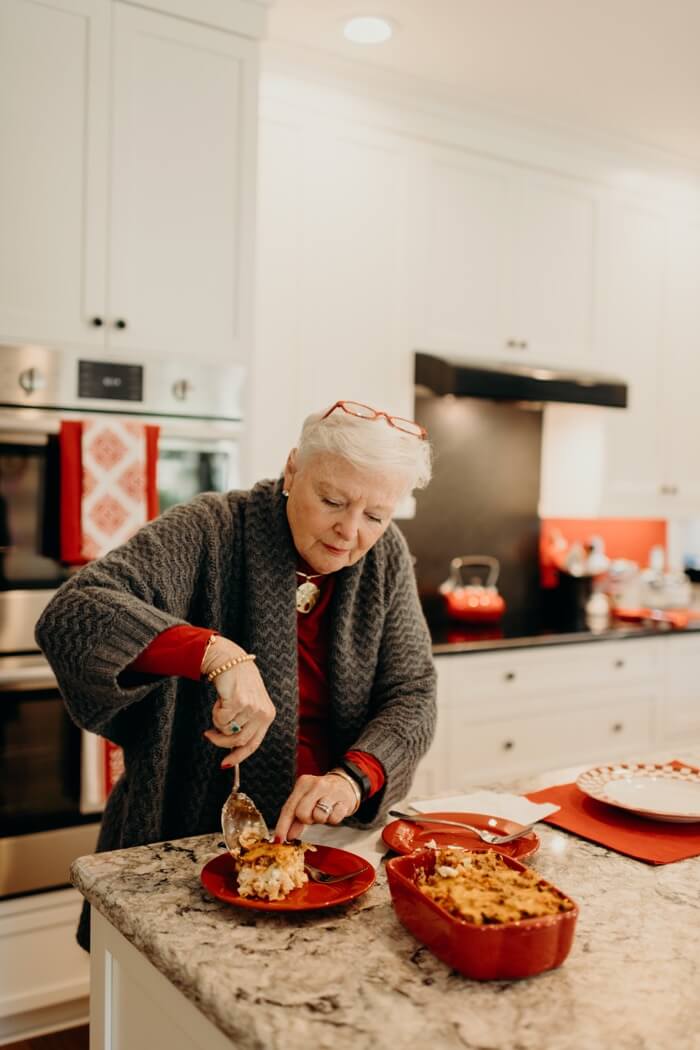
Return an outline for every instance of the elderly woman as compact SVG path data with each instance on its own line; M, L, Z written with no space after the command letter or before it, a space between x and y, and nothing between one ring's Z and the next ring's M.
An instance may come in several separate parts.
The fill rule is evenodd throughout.
M108 555L83 568L59 590L37 624L37 640L52 665L71 716L80 725L121 745L126 769L107 801L98 848L106 850L219 830L221 806L231 788L231 766L241 764L241 782L279 838L297 837L305 824L337 824L351 816L366 824L376 822L410 787L416 764L431 743L435 720L435 672L407 545L391 517L401 498L430 480L430 450L425 431L417 424L353 402L339 402L305 421L297 448L290 452L282 480L260 482L250 490L204 495L169 510ZM88 941L84 923L78 940Z

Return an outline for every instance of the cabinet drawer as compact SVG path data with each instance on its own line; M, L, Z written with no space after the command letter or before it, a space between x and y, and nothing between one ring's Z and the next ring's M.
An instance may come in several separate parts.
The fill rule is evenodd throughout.
M506 719L475 724L453 712L449 745L448 765L451 783L455 789L464 789L484 782L485 775L491 780L507 780L514 775L545 770L588 761L601 762L650 750L652 738L653 699L649 695L596 708L579 708L546 714Z
M659 732L661 742L676 743L682 743L686 748L700 745L700 702L694 698L680 697L667 697L662 701L660 710L661 714Z
M0 1019L85 997L89 992L89 956L76 943L75 934L82 903L79 893L74 890L61 890L0 902Z
M665 694L668 696L691 698L697 699L700 707L700 635L689 635L682 637L668 639L663 653Z
M484 701L501 702L508 709L512 700L516 703L521 698L542 697L544 706L551 706L553 696L560 703L568 706L585 692L595 702L591 692L643 683L647 685L657 666L657 654L653 644L645 644L646 640L622 642L594 642L572 645L555 645L529 650L517 650L507 653L475 653L441 656L436 661L438 672L438 694L440 703L472 711L474 721L484 717Z

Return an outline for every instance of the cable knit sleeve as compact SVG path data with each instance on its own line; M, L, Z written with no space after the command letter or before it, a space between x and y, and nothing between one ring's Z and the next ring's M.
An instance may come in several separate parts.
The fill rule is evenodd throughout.
M197 589L207 587L212 551L217 551L230 516L221 498L209 495L175 507L141 529L129 542L83 568L59 589L37 622L36 639L53 669L70 714L79 726L101 733L120 712L148 694L154 687L154 682L125 686L118 677L157 635L170 627L188 623Z

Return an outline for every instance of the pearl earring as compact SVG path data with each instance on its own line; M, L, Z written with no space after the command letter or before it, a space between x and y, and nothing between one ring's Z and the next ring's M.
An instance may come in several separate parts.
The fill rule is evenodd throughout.
M289 491L287 490L282 490L282 493L283 497L288 498L289 495Z

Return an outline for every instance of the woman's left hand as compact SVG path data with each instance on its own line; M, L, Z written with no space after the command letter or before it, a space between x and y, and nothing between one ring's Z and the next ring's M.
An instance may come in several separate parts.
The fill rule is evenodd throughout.
M352 788L343 777L330 773L322 776L306 775L299 777L291 794L281 811L275 830L275 839L283 842L289 839L299 838L305 826L316 824L338 825L347 817L353 814L357 808L357 798Z

